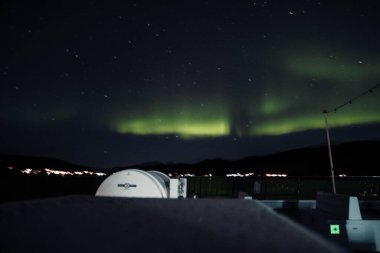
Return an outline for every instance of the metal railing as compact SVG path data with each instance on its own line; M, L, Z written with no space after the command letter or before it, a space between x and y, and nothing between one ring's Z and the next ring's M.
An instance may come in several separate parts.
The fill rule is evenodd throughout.
M320 191L327 192L332 192L331 177L288 177L284 178L268 177L188 177L188 196L196 195L197 198L234 198L238 197L239 193L245 193L257 199L315 199L316 193ZM362 199L380 199L380 177L336 177L336 189L337 193L357 196Z

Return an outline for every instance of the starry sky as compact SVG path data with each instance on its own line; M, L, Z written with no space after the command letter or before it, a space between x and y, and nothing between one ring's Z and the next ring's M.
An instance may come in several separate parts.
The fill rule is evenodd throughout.
M0 153L47 156L85 165L100 167L121 166L154 161L195 162L209 158L239 159L249 155L263 155L294 148L325 143L326 139L322 109L331 110L357 96L380 82L380 1L359 0L323 1L246 1L159 1L82 1L64 0L48 1L37 0L33 1L0 1ZM332 142L380 138L380 88L328 115Z

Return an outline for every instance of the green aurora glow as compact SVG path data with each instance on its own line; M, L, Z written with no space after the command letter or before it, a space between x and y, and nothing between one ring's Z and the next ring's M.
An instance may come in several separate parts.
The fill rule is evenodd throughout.
M297 117L290 119L284 119L272 120L266 121L252 128L251 134L255 136L270 135L279 135L292 133L309 130L316 129L320 129L325 128L324 115L322 113L314 115L309 115ZM380 122L380 115L375 112L370 112L366 113L363 113L352 115L350 113L336 114L329 114L328 123L330 127L340 127L357 125L362 124L369 124L377 122Z
M112 122L111 128L120 133L138 135L177 135L184 139L226 136L230 134L230 130L229 121L227 116L225 107L219 102L215 100L214 104L201 104L196 107L187 106L180 102L178 102L176 107L165 106L162 102L158 105L149 107L145 111L137 110L139 113L134 112L132 116L116 116ZM145 117L141 117L141 115L146 115Z
M148 119L139 119L135 120L124 122L117 125L117 131L121 133L125 133L137 135L178 135L182 138L187 139L201 137L216 137L228 135L230 132L229 126L227 121L217 119L215 120L202 120L202 121L186 119L166 119L162 120Z
M179 98L172 101L157 101L138 109L131 109L127 112L115 114L110 122L109 127L118 133L136 135L177 135L183 139L219 137L232 135L241 137L262 136L273 136L325 128L322 110L329 106L336 106L363 92L364 84L374 84L379 77L378 70L379 62L374 58L363 62L348 54L341 54L344 56L330 56L321 50L297 50L292 53L286 52L281 68L285 73L278 77L267 77L261 80L260 87L266 87L259 91L242 90L234 93L243 94L237 99L228 93L223 98L211 95L207 96L196 91L190 91L192 95L192 102L183 102ZM342 127L363 124L380 123L380 104L379 99L372 95L367 97L360 103L335 113L329 114L329 127ZM315 87L310 86L311 80L316 80ZM207 105L201 106L201 101L206 101Z
M272 136L286 134L315 129L321 129L325 128L322 110L312 113L306 110L290 115L288 110L282 110L281 103L271 98L262 104L262 111L248 114L251 119L259 118L258 123L247 124L237 123L232 120L232 116L227 109L215 106L211 106L207 110L189 107L183 111L182 110L175 112L162 110L160 113L157 109L153 114L145 113L139 114L147 117L132 117L128 118L118 117L113 122L112 128L116 131L123 134L142 135L177 135L184 139L218 137L231 135L244 136ZM329 113L329 123L330 127L340 127L380 122L380 115L376 109L377 101L373 99L372 103L368 103L364 106L353 107L334 113ZM248 131L242 131L243 128L248 128Z
M304 49L291 53L287 53L284 58L284 65L289 72L300 76L339 81L364 81L369 77L378 76L380 67L379 60L372 57L374 56L366 57L366 61L358 57L353 56L348 53L334 54L330 54L324 50L308 49Z
M241 84L231 85L224 84L220 81L221 85L209 90L200 86L178 89L178 93L171 92L167 94L153 87L143 96L127 97L129 107L124 107L116 103L109 103L103 107L96 117L109 129L117 133L142 136L147 135L174 135L183 139L204 138L213 138L227 136L249 137L256 136L274 136L324 128L324 120L321 111L340 104L364 91L380 79L378 71L380 64L375 55L363 62L348 53L338 56L330 57L324 50L310 49L302 49L291 52L284 50L283 61L278 62L271 68L278 68L279 75L266 75L254 84L249 83L245 86ZM57 122L79 117L81 113L79 104L83 103L79 98L71 104L63 105L59 100L33 106L28 105L22 108L12 108L14 119L25 121L29 124L35 124L53 120ZM377 91L365 97L361 101L329 115L329 123L331 127L342 127L363 124L380 123L380 102ZM118 101L125 101L125 92L121 91L111 97ZM9 120L5 112L1 117ZM27 101L32 99L26 97L22 97ZM29 104L35 103L30 100Z

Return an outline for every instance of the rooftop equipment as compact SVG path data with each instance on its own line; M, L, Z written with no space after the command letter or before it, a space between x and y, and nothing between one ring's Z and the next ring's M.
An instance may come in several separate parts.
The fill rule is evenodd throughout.
M98 196L120 197L143 198L181 198L186 198L186 178L172 179L164 173L157 171L144 171L136 169L128 169L126 170L120 171L113 174L106 178L99 187L95 195Z

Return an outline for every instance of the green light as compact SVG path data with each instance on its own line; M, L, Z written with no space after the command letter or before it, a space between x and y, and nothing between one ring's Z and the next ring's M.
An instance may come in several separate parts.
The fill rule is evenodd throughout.
M340 233L340 226L337 224L330 224L330 234L335 235L341 234Z
M340 111L336 114L329 114L329 124L333 127L338 127L354 125L363 124L375 123L380 122L380 115L378 111L371 108L366 109L358 108L351 108L348 110Z
M285 119L267 120L262 123L255 126L251 129L251 134L260 136L261 135L279 135L308 130L313 129L319 129L324 127L324 123L322 120L321 115L316 116L306 116L302 117Z
M193 106L162 107L157 107L153 110L148 109L147 112L141 112L138 114L122 116L124 115L117 115L112 122L111 126L116 132L124 134L141 135L177 135L183 139L187 139L226 136L230 134L230 124L224 107L218 103L212 104Z
M301 88L297 89L297 96L287 95L286 90L280 84L280 91L269 88L266 89L261 98L249 101L242 100L240 104L232 104L221 98L215 98L193 99L191 103L187 101L157 101L151 104L141 105L131 105L121 111L110 113L105 121L109 128L116 132L123 134L144 136L145 135L175 135L182 139L205 138L215 138L233 135L241 137L264 136L275 136L325 128L322 110L326 104L338 104L346 99L340 96L332 99L333 94L327 93L326 102L313 97ZM353 126L365 124L380 123L380 118L378 96L368 96L363 103L355 103L340 110L336 113L332 112L328 115L328 123L331 128Z
M265 120L261 123L254 126L250 131L251 135L263 136L264 135L279 135L315 129L324 129L325 127L322 113L317 113L312 115L296 116L291 117L287 118L280 118L280 117L273 119L273 118ZM365 112L361 112L358 110L348 110L346 111L342 111L336 114L329 114L329 123L330 127L340 127L357 125L362 124L368 124L373 123L380 122L380 114L374 110L373 111L369 110Z
M303 76L316 77L328 80L338 80L345 81L360 80L367 77L376 75L380 65L374 60L369 60L364 63L358 60L353 60L356 58L347 52L341 52L339 57L332 55L328 56L329 54L325 51L320 49L314 50L305 48L288 54L283 58L285 59L284 64L285 68L291 72Z
M270 97L266 97L262 102L260 106L261 109L260 112L265 115L272 115L277 114L283 111L285 111L288 107L287 103L285 103L285 100L278 97L272 96L273 97L268 96Z
M187 139L199 137L215 137L227 135L229 134L229 127L228 123L222 120L204 121L203 122L197 121L189 121L180 119L174 120L161 120L142 119L138 120L127 121L122 123L117 126L117 131L121 133L129 134L142 135L160 135L169 134L178 135L182 138Z

